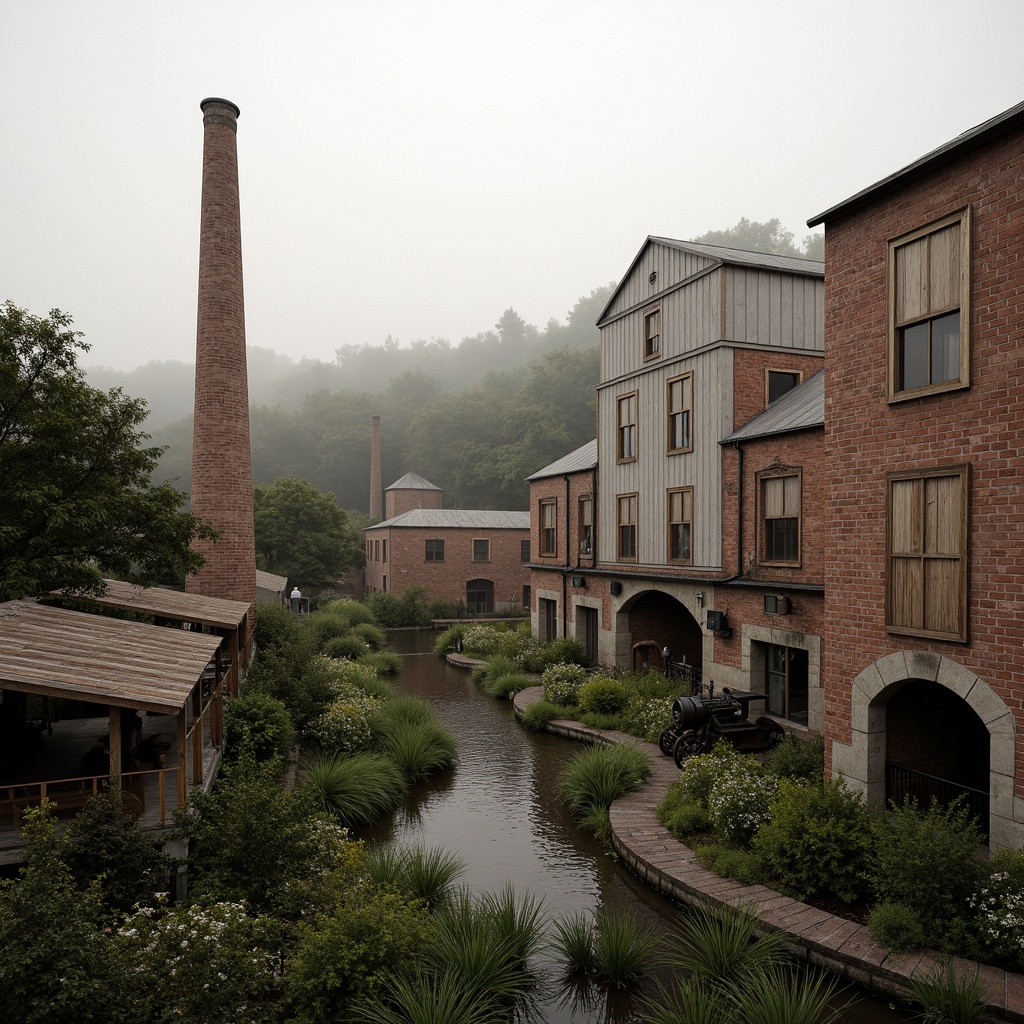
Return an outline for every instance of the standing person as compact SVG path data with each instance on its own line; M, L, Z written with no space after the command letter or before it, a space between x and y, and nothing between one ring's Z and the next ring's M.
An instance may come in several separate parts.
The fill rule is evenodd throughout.
M295 585L290 595L291 610L297 614L300 610L301 592L297 585Z

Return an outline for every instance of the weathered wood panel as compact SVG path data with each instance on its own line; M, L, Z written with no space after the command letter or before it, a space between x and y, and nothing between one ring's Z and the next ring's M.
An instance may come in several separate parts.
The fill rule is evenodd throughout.
M728 266L724 271L726 282L725 332L727 340L768 346L824 351L824 281L816 278Z

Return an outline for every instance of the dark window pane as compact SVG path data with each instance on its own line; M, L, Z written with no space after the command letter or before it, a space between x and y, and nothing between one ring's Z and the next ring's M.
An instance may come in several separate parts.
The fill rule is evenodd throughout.
M765 558L769 561L797 561L799 557L798 546L798 519L794 518L768 519L765 524L766 531Z
M960 374L960 315L958 310L950 314L935 319L931 325L931 383L938 383L958 379Z
M910 390L928 385L929 381L928 362L928 322L901 329L900 334L900 363L899 370L901 390Z

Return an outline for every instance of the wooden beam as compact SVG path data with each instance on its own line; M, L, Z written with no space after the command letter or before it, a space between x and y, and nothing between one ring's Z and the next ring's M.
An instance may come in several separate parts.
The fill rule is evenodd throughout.
M109 708L109 764L110 786L113 791L119 792L121 788L121 765L122 751L121 708L112 704Z

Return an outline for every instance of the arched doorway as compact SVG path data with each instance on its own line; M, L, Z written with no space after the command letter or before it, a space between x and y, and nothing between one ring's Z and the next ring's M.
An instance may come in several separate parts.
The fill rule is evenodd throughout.
M466 609L472 613L489 613L494 611L494 586L493 581L481 578L467 581L466 588Z
M918 679L911 679L892 688L879 698L885 707L886 747L885 757L886 801L900 803L909 796L925 807L935 798L945 806L959 797L964 799L986 835L988 830L990 739L985 725L964 699L934 682Z
M650 668L663 669L663 651L668 648L670 661L675 665L686 665L699 682L703 661L703 631L687 607L669 594L659 591L647 591L638 595L625 604L620 612L626 616L630 638L630 667L635 671L642 671L645 664Z

